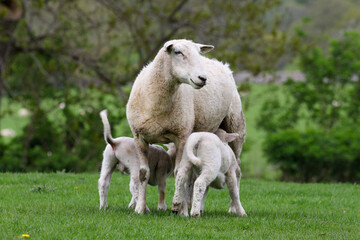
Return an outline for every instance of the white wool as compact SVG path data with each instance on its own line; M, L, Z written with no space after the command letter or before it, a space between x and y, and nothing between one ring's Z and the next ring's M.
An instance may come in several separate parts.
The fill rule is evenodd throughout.
M128 137L111 138L110 125L108 120L106 111L102 111L100 114L104 127L104 134L105 140L108 144L104 151L100 177L98 181L99 194L100 198L100 209L107 207L107 196L111 177L113 172L116 168L118 166L122 172L128 173L130 176L130 190L132 197L128 207L133 209L136 205L138 200L140 183L139 176L140 163L133 139ZM175 150L173 146L169 144L169 152L167 153L162 147L155 145L150 145L148 155L150 174L149 184L153 186L158 186L159 197L158 206L158 210L166 210L165 197L166 179L173 171L175 161L174 156ZM149 213L150 209L146 206L145 210Z
M134 83L127 106L127 118L134 136L135 143L140 159L140 179L143 183L140 188L140 197L135 211L142 214L145 209L145 199L146 187L149 176L149 168L146 154L148 150L148 144L158 142L165 143L174 142L177 148L175 174L180 162L184 145L189 135L193 132L202 131L215 132L220 126L228 132L238 133L239 137L230 145L238 160L246 134L245 125L245 120L242 110L241 101L231 71L227 65L213 59L209 59L199 54L210 51L213 47L182 39L169 41L160 50L153 61L140 72Z
M241 204L239 195L240 177L240 169L232 149L228 146L228 142L234 141L238 134L228 134L220 128L215 134L206 132L191 133L186 143L175 182L175 193L173 199L172 211L179 213L184 216L188 216L188 204L186 200L186 185L195 175L191 212L191 216L199 216L204 210L204 202L209 186L219 189L223 189L226 183L228 187L231 199L229 212L234 213L240 216L247 216Z

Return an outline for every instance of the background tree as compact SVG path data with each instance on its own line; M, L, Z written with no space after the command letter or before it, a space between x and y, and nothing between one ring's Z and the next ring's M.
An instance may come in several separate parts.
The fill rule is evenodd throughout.
M2 170L46 170L63 169L76 171L93 169L101 163L98 158L101 154L103 144L101 123L97 113L104 108L110 109L111 119L116 119L114 135L131 135L125 116L125 105L131 85L140 69L151 60L166 40L177 38L186 38L216 46L213 56L230 63L233 70L242 69L251 70L256 73L273 67L284 53L285 45L289 40L285 34L277 30L282 18L270 11L281 3L277 0L227 1L223 2L207 0L195 1L190 0L170 1L141 1L81 0L77 1L65 0L38 0L30 1L4 1L5 6L10 6L7 2L16 2L23 12L17 19L10 38L6 42L8 49L6 65L2 75L7 88L6 95L11 103L18 103L30 110L29 122L20 134L4 147L4 151L0 153Z

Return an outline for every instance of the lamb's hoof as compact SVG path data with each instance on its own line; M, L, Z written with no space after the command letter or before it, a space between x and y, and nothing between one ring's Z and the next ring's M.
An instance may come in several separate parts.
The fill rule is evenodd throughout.
M242 209L240 213L241 214L237 214L242 217L247 217L247 215L244 209Z
M158 208L159 211L166 211L167 207L166 205L159 205Z
M139 171L139 178L141 182L144 182L146 179L147 169L145 168L141 168Z
M145 208L143 207L137 206L140 204L137 204L136 208L135 206L135 212L139 214L144 214L145 210Z
M193 213L192 212L191 217L198 218L201 216L200 213Z
M106 204L102 205L101 204L99 209L102 210L108 208L108 205Z
M228 213L235 213L236 215L236 211L234 207L230 207L228 211Z

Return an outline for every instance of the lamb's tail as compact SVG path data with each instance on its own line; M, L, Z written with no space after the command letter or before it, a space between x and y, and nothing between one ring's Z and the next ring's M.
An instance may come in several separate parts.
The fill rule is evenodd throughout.
M188 141L185 147L184 151L185 151L188 158L194 165L199 167L201 164L201 159L196 156L195 157L194 151L196 151L198 149L200 141L200 136L195 136L193 135Z
M110 124L107 117L107 110L104 110L100 112L100 116L102 120L104 127L104 137L105 141L109 144L114 148L115 144L113 137L112 139Z

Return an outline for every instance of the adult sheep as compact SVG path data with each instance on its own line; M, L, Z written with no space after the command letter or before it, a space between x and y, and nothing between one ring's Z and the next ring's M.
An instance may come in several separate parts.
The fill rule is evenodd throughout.
M135 210L138 213L144 213L146 202L146 189L150 174L147 157L148 145L152 143L165 143L174 142L177 148L175 174L181 158L185 142L191 133L201 131L214 132L220 127L229 133L238 133L239 137L230 144L240 164L239 158L246 133L245 126L245 119L242 109L241 102L232 73L228 66L216 60L206 58L201 55L212 50L214 46L198 44L188 40L183 39L167 41L155 57L153 61L140 72L135 81L127 105L127 118L133 134L138 154L141 164L139 174L141 182L138 200ZM240 183L240 172L237 172L238 184Z

